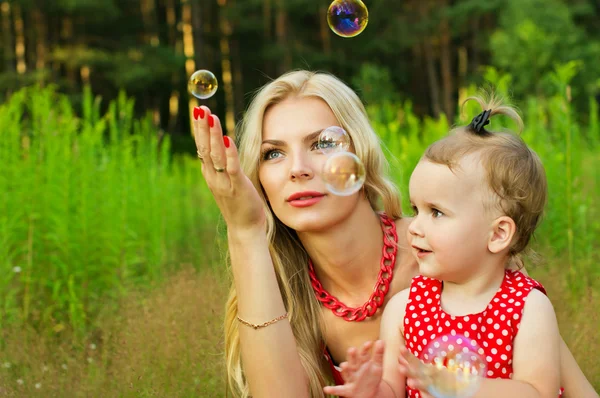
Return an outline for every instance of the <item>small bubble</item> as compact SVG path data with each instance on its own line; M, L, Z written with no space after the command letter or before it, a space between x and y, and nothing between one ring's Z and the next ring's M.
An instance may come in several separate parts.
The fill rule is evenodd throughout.
M89 348L92 350L96 350L97 347L96 344L92 343L89 345Z
M91 364L93 362L93 358L89 357L87 358L87 362Z
M24 381L21 379L17 379L17 384L22 385L24 384Z
M340 127L336 126L332 126L323 130L320 134L318 140L318 147L321 152L325 154L341 151L348 151L350 147L351 143L350 137L344 129Z
M188 82L188 88L191 94L200 99L207 99L213 96L217 90L218 86L218 82L214 74L207 70L198 70L191 75Z
M472 346L472 341L464 336L442 336L430 343L428 347L432 353L432 359L425 363L434 365L439 369L445 368L445 372L449 373L449 377L434 377L435 380L428 390L433 397L438 398L465 398L470 397L479 387L482 377L480 377L481 371L478 369L486 366L485 361L477 352L478 345Z
M5 368L7 368L7 369L11 367L11 364L9 362L5 362L2 366Z
M41 383L36 383L35 386L36 389L40 389L41 387Z
M330 5L328 9L327 16L328 25L333 32L342 37L347 38L353 37L358 35L366 28L368 21L368 10L364 3L360 0L334 0Z
M66 364L62 364L62 369L67 370L68 368Z
M22 270L23 269L19 266L15 266L14 268L13 266L13 272L16 273L20 273Z

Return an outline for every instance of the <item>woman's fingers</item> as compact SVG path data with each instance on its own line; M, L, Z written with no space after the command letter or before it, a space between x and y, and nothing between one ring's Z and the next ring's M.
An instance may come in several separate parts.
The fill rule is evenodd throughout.
M208 118L209 133L210 141L210 156L214 169L218 173L222 173L223 176L227 176L226 169L227 171L227 159L225 153L224 137L223 136L220 120L216 115L211 114Z
M194 121L192 122L194 130L194 136L196 144L198 156L206 167L203 167L203 171L208 171L212 170L212 162L210 156L210 128L208 124L208 120L211 114L209 108L205 106L195 107L193 111Z
M225 152L227 168L228 173L234 186L242 183L245 179L245 175L241 172L241 168L237 148L233 140L229 136L224 136L223 140L225 148Z

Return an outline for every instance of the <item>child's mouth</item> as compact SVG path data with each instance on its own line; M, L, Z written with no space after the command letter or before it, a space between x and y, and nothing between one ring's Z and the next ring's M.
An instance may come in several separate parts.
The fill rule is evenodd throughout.
M418 258L422 258L426 256L431 253L431 251L422 249L420 248L416 248L417 250L417 256Z

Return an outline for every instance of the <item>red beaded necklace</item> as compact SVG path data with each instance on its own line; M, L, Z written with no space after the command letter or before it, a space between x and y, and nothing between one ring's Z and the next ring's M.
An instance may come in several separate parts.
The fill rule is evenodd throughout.
M393 220L383 213L380 216L382 224L383 238L384 245L382 250L381 267L376 284L370 297L362 306L354 308L348 307L326 291L317 278L314 269L312 261L308 259L309 275L311 280L312 286L318 300L327 308L331 309L335 315L342 318L347 321L353 321L360 322L374 315L379 307L383 304L385 296L388 292L390 283L392 279L397 250L397 236L395 224Z

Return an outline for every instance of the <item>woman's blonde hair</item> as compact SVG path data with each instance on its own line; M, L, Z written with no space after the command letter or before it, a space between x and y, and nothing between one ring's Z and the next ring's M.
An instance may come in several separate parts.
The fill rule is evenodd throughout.
M456 167L463 157L470 154L477 153L486 173L486 181L492 192L492 199L488 205L495 207L514 220L517 228L510 247L511 262L521 267L522 261L519 256L526 248L535 230L540 222L547 199L547 182L544 167L538 155L517 135L509 131L493 132L485 128L479 132L471 125L454 128L448 136L432 144L422 157L434 163L446 165L451 168ZM466 98L465 103L471 100L476 101L482 109L491 111L490 118L496 115L504 115L516 121L520 134L524 123L515 108L504 103L503 99L492 93Z
M285 74L266 85L257 92L237 130L237 139L242 169L257 189L263 201L267 220L267 236L270 243L270 252L279 285L303 366L309 379L311 396L323 396L322 388L330 382L329 372L323 365L324 344L319 304L312 289L307 267L308 257L295 232L280 221L272 213L262 190L258 175L262 139L263 117L268 108L290 98L320 98L329 106L340 124L349 134L356 154L363 162L367 174L363 191L374 210L383 209L391 218L396 219L401 217L400 197L396 187L388 177L389 165L383 153L380 140L371 127L364 107L356 94L344 83L330 74L305 71L294 71ZM237 317L237 297L234 284L232 284L226 308L225 323L225 348L228 383L235 397L249 397L249 388L244 375L241 357Z

